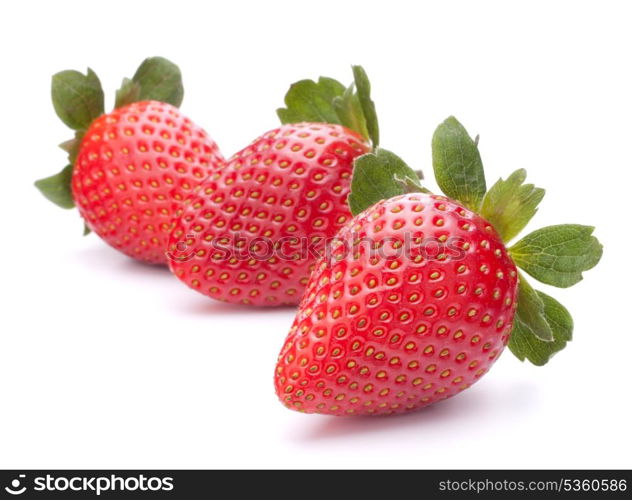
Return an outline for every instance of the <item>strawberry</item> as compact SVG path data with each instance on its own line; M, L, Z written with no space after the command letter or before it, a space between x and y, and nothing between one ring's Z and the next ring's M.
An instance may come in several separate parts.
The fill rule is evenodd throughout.
M421 186L414 172L398 157L383 149L356 159L349 201L355 215L330 243L311 276L297 314L278 359L275 374L275 386L278 397L289 408L303 412L339 415L370 415L399 413L421 408L465 390L487 372L508 343L514 355L540 366L569 342L573 323L567 310L553 298L534 290L519 272L516 265L542 282L566 288L581 279L581 272L595 266L601 256L601 245L591 234L593 228L576 225L552 226L533 232L508 249L506 245L530 220L545 192L524 182L526 173L521 169L487 191L477 144L453 117L439 126L433 140L433 162L438 183L448 197L430 194ZM384 193L397 194L384 200Z
M57 113L64 122L76 131L75 139L61 145L69 152L70 164L59 174L37 182L36 186L52 201L65 208L77 207L85 222L87 229L93 231L109 244L129 256L149 263L164 264L167 260L165 255L172 219L178 207L199 183L219 168L223 160L217 146L202 129L183 116L178 109L183 94L180 73L176 66L163 58L150 58L143 62L132 80L124 80L122 89L118 91L115 111L103 115L103 94L98 78L90 69L86 75L72 71L61 72L53 77L53 99Z
M171 229L170 223L179 205L199 183L216 170L223 160L216 145L203 130L181 114L177 108L169 104L155 101L141 101L124 106L94 120L86 132L80 146L72 177L72 193L80 212L89 228L111 245L129 256L152 263L166 263L165 251Z
M170 266L175 275L191 287L213 298L233 302L260 305L295 304L303 291L317 252L351 217L346 201L349 191L353 159L368 151L368 146L358 134L339 125L300 123L280 127L265 134L227 161L226 166L207 179L175 224L170 244ZM186 247L179 252L179 244L184 238Z
M228 160L225 166L203 182L196 196L190 200L175 223L169 246L170 268L178 278L192 288L210 297L229 302L267 306L297 304L315 261L325 244L352 216L347 205L353 160L370 150L369 137L374 147L378 141L374 107L369 97L368 82L362 68L354 67L356 92L330 79L322 78L316 83L308 79L294 84L284 99L288 107L278 112L284 125L264 134Z
M360 214L339 232L328 259L322 261L311 277L298 314L282 352L276 378L277 392L287 404L306 411L339 414L400 412L422 406L452 395L468 387L490 368L507 342L515 311L517 287L517 270L495 230L484 219L461 205L442 197L420 193L413 193L381 201ZM424 253L424 242L452 245L456 253L449 250L432 258ZM412 239L411 255L398 256L408 234ZM355 244L357 240L371 244Z

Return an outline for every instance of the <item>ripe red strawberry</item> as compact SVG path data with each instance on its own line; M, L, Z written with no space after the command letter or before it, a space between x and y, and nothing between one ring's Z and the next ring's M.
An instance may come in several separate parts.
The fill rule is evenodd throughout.
M171 221L178 207L199 183L216 170L223 160L217 146L202 129L181 114L177 108L169 104L152 101L145 101L130 104L98 118L90 126L81 142L72 178L73 197L89 228L111 245L129 256L152 263L166 263L165 253L171 228Z
M315 259L315 253L352 217L347 204L353 160L370 149L358 134L340 125L300 123L282 126L265 134L227 161L226 166L203 182L197 195L190 200L175 225L169 247L171 270L186 284L208 296L225 301L261 305L296 304L300 297Z
M131 257L151 263L164 264L172 220L178 207L199 183L219 168L223 160L217 146L202 129L181 114L177 107L183 97L179 69L162 58L151 58L142 63L133 80L126 80L117 95L117 107L111 113L103 114L102 92L96 75L89 71L87 76L76 72L61 72L53 78L53 95L55 107L62 120L77 131L75 140L63 145L69 151L71 164L59 174L35 183L45 195L66 209L76 204L87 226L109 244ZM77 93L85 99L78 104L74 100ZM93 103L86 108L80 108L82 102Z
M438 184L452 199L425 193L414 173L400 158L383 149L356 159L349 203L356 216L334 238L312 274L295 320L279 356L274 377L277 396L289 408L303 412L339 415L370 415L398 413L420 408L459 393L477 381L496 361L507 344L517 357L542 365L570 340L573 326L569 312L553 298L534 290L517 270L515 262L536 279L565 288L581 280L581 272L595 266L601 255L601 244L591 235L592 228L576 225L551 226L533 232L508 249L505 245L529 222L545 192L525 183L525 171L519 170L487 191L477 144L453 117L439 126L433 140L433 161Z
M210 297L228 302L266 306L297 304L307 282L308 276L327 239L332 238L351 216L347 203L354 159L370 150L369 137L373 148L378 144L378 132L374 106L369 97L369 83L362 69L354 67L354 85L348 89L334 80L322 78L317 82L306 80L293 84L285 98L287 108L277 110L284 125L263 135L230 159L224 168L205 181L175 224L169 246L170 266L175 275L192 288Z
M516 269L501 240L489 223L468 209L443 197L416 193L393 198L378 203L356 217L338 234L330 256L320 261L310 279L300 310L280 355L275 381L278 395L287 406L304 411L337 414L375 414L400 412L420 407L453 395L468 387L489 369L506 345L514 316L518 281ZM442 249L433 257L431 246ZM404 255L410 242L410 255ZM407 234L412 238L408 244L405 240Z

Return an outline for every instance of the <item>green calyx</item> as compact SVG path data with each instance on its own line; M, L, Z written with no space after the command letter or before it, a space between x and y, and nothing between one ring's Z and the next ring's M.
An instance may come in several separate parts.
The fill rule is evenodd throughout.
M507 180L499 179L484 195L480 208L480 214L492 224L505 242L510 241L520 233L537 212L537 207L545 195L545 190L536 187L532 184L524 184L527 174L525 169L519 169L510 175Z
M69 164L58 173L46 178L40 179L35 182L35 185L47 199L61 208L68 209L74 208L75 206L70 187L73 167Z
M515 356L522 361L527 359L536 366L541 366L547 363L552 356L564 348L572 338L573 326L573 321L569 311L555 299L540 291L534 291L537 299L538 317L534 318L521 308L522 301L519 296L518 308L514 320L513 328L508 347ZM541 338L547 336L546 340Z
M72 171L83 137L93 121L104 113L104 94L99 78L89 67L85 75L75 70L62 71L52 76L51 95L56 115L75 133L73 138L58 145L68 154L68 165L57 174L36 181L35 186L50 201L62 208L69 209L75 206L72 196L71 183ZM180 70L175 64L161 57L152 57L144 60L131 79L124 79L121 87L116 93L116 108L135 102L146 100L154 100L168 103L177 107L181 104L184 92ZM84 234L89 232L86 226Z
M486 191L486 184L483 166L478 148L478 137L473 140L462 125L455 118L451 116L438 126L434 133L432 140L432 155L433 167L437 183L445 195L452 199L457 200L470 209L477 211Z
M592 269L600 260L604 249L597 238L592 235L594 227L572 224L545 227L532 232L510 247L509 251L515 263L534 278L543 283L562 288L567 288L576 284L583 279L582 272Z
M530 222L545 194L543 189L525 183L527 171L520 169L511 174L506 180L500 179L487 190L483 165L478 148L478 137L472 139L463 126L452 116L437 127L432 139L432 152L433 168L437 182L444 194L476 212L492 224L505 244L515 238ZM595 267L602 256L603 248L599 241L592 235L594 228L575 224L547 226L529 234L507 249L515 264L530 276L543 283L562 288L570 287L582 280L583 272ZM539 366L543 365L572 339L573 321L567 309L552 297L532 287L520 272L517 308L509 348L515 356ZM379 148L372 152L358 157L355 161L349 204L351 211L355 215L381 200L413 191L425 192L415 171L393 153Z
M75 70L68 70L57 73L52 78L51 94L54 108L59 118L70 128L74 130L86 130L91 122L104 112L104 95L99 78L89 67L85 75Z
M413 191L425 191L421 184L417 173L395 154L382 148L378 148L373 152L365 154L355 160L350 194L348 198L348 203L352 214L356 215L379 201Z
M177 65L162 57L152 57L144 60L135 73L132 79L124 78L121 87L116 93L115 109L136 102L148 100L153 100L168 103L176 107L181 105L184 94L184 90L181 72Z
M352 66L354 81L347 87L333 78L321 77L316 81L305 79L292 84L286 94L284 100L286 107L277 109L277 114L282 124L305 122L340 124L356 132L372 144L374 149L379 146L379 129L375 105L370 96L371 87L367 74L361 66Z

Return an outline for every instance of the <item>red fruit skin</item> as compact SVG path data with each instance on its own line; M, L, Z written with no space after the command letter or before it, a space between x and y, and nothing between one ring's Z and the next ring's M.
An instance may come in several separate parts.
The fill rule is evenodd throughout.
M176 221L169 245L171 269L178 278L192 288L212 298L228 302L268 306L297 304L308 280L308 276L325 244L352 217L347 204L353 161L358 156L369 151L369 147L359 135L339 125L312 123L300 123L282 126L265 134L228 160L226 166L203 183L197 195L184 208L182 216Z
M371 415L399 413L420 408L454 395L472 385L489 369L507 344L515 312L518 280L516 268L495 230L480 216L444 197L414 193L380 202L354 218L338 233L327 254L317 264L300 305L296 318L279 356L275 374L275 386L278 397L289 408L303 412L337 415ZM382 246L372 255L369 250L374 243ZM359 238L367 241L348 251ZM412 243L405 253L407 233ZM439 250L441 239L445 245Z
M178 207L200 182L220 167L224 160L217 146L202 129L183 116L175 106L155 101L141 101L119 108L96 119L90 126L83 137L73 171L72 184L73 197L88 227L110 245L133 258L153 264L165 264L167 260L165 253L173 217Z

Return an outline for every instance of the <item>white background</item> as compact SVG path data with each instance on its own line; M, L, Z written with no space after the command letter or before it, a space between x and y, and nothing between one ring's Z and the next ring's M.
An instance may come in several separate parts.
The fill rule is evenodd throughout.
M630 233L632 40L627 2L351 2L198 2L4 2L0 8L2 189L0 356L2 407L0 414L0 467L196 467L402 467L481 468L632 467L630 368L632 360ZM522 364L507 351L487 376L469 391L427 410L394 418L339 419L291 412L276 401L272 384L275 359L294 314L290 309L265 310L223 305L190 291L164 270L138 264L110 249L94 236L82 238L78 213L59 210L35 192L32 181L60 170L66 158L55 145L71 136L53 112L49 93L50 75L62 69L91 67L100 75L111 106L120 78L131 75L143 57L162 54L181 65L187 90L182 110L210 132L227 156L277 124L275 112L290 82L323 74L350 82L350 63L363 64L371 77L382 128L382 144L430 175L430 137L436 125L452 113L474 134L478 133L489 184L519 167L528 168L529 179L548 191L532 227L565 222L592 224L605 247L603 262L572 290L547 290L567 306L576 318L575 340L544 369Z

